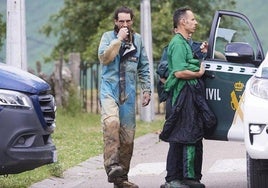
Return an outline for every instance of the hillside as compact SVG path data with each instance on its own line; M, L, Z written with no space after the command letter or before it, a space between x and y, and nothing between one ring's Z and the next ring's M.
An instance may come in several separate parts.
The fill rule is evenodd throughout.
M63 4L64 0L25 0L26 20L26 24L27 46L27 58L29 67L35 70L35 65L36 61L43 62L43 57L49 55L57 39L53 37L48 38L39 32L40 28L47 22L51 14L55 13L60 9ZM6 0L0 0L0 13L6 17ZM49 64L43 65L43 72L51 72L52 64L47 63ZM3 61L5 60L5 46L0 53L0 60Z

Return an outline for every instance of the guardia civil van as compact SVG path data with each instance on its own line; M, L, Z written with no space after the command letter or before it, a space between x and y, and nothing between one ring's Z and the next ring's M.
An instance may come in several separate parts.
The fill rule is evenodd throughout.
M230 141L240 141L245 143L247 159L248 188L261 188L268 187L268 55L265 60L265 55L260 41L251 23L247 17L241 13L222 10L220 10L215 13L211 28L208 42L209 45L207 57L204 61L206 70L204 77L206 88L206 98L209 105L217 117L217 125L213 134L206 139Z

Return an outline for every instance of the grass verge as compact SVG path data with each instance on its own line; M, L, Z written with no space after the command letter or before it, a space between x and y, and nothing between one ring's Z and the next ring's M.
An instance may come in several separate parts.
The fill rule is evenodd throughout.
M57 127L53 136L53 140L57 148L58 158L58 162L40 167L30 171L25 172L18 174L14 174L6 176L0 176L0 188L26 188L36 182L40 181L49 177L54 176L61 177L63 172L67 169L76 165L86 160L91 157L96 156L102 153L103 144L102 135L102 128L100 124L100 115L96 114L80 113L71 113L58 109L57 116ZM164 122L164 117L157 120L153 122L148 123L148 122L137 121L136 137L138 137L150 133L156 132L161 129Z

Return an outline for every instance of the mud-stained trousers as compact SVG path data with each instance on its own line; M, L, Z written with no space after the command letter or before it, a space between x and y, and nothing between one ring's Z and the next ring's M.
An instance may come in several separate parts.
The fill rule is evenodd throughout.
M102 123L103 129L104 151L104 165L107 175L113 166L122 166L124 173L119 177L108 177L108 182L115 183L126 180L128 181L128 173L130 168L130 164L133 152L134 141L135 131L135 109L134 111L134 115L124 108L120 109L122 106L118 105L112 100L107 99L102 107ZM126 123L126 119L123 117L127 117L130 122L131 127ZM120 118L118 117L120 113Z

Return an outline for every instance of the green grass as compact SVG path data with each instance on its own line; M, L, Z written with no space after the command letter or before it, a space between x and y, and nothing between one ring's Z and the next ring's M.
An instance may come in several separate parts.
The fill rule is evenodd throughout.
M100 115L96 114L80 113L69 113L62 110L58 110L56 122L57 126L54 134L53 135L53 140L57 148L58 156L58 162L48 165L29 171L18 174L10 175L6 177L0 175L0 188L26 188L36 182L40 181L49 177L54 176L61 177L63 172L67 169L76 165L86 160L91 157L96 156L102 153L103 142L102 139L102 128L100 122ZM140 121L137 122L136 137L138 137L148 133L153 133L158 131L161 129L164 122L164 117L151 123L144 122Z

